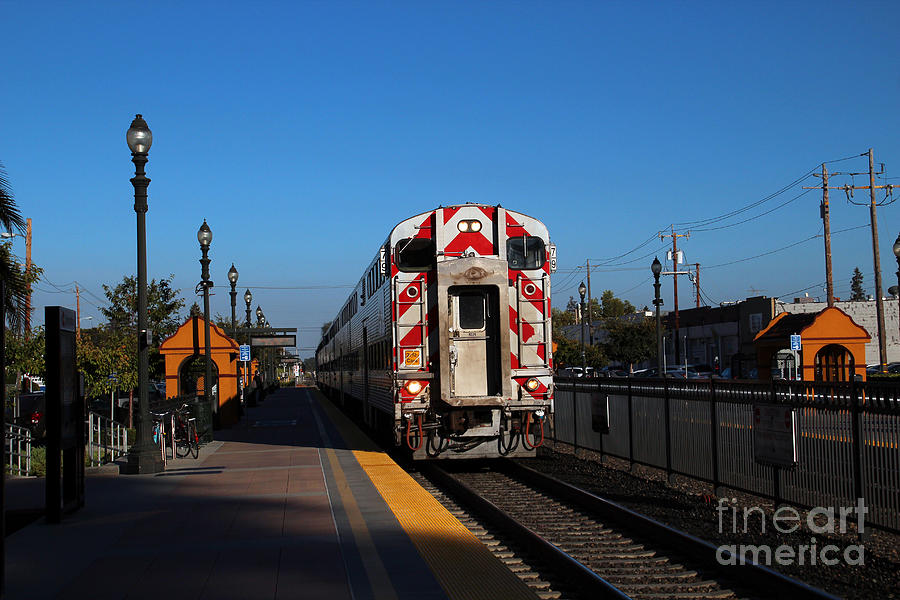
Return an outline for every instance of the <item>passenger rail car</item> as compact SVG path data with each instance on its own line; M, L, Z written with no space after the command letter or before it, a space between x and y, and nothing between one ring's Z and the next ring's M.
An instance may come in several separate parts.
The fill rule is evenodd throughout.
M524 456L541 443L553 410L550 275L555 269L556 255L545 225L531 217L496 206L469 204L439 208L408 219L395 226L323 337L316 351L318 385L343 405L358 410L370 427L389 430L396 445L407 445L415 459Z

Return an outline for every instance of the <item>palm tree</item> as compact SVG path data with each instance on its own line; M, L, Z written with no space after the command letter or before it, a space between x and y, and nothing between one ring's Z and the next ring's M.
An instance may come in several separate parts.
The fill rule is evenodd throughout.
M20 332L25 321L26 311L26 301L29 290L29 279L33 276L26 273L20 266L12 252L12 246L10 242L0 244L0 276L7 286L5 296L2 300L5 306L8 326L13 330ZM0 226L10 233L24 233L25 227L25 222L16 204L2 163L0 163Z

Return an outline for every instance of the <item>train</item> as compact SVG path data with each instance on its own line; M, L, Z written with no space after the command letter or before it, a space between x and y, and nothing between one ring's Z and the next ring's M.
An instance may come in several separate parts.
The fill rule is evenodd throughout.
M551 243L546 225L534 218L496 205L467 203L433 209L406 219L392 229L324 333L316 351L316 384L328 396L416 460L531 456L541 442L553 419L553 372L550 276L556 269L556 246Z

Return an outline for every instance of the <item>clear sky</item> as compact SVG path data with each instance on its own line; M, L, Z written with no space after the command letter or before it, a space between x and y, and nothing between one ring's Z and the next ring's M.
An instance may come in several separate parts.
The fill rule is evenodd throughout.
M595 296L608 289L640 306L652 303L649 263L664 244L652 236L674 224L692 237L679 241L689 263L701 263L701 287L711 303L753 296L824 296L823 244L821 234L818 190L796 198L817 179L804 176L827 160L831 171L866 171L868 147L900 186L900 4L893 2L143 2L0 2L4 64L0 81L0 154L19 207L34 223L33 260L46 271L33 296L38 324L48 303L75 307L74 282L83 289L82 316L99 317L103 283L114 284L136 271L136 223L125 133L136 112L143 114L155 136L149 157L148 253L151 278L172 275L190 305L200 271L196 231L205 217L214 234L210 255L214 283L213 313L231 313L226 273L233 261L240 274L239 293L249 287L273 326L299 327L301 348L315 347L320 324L331 319L392 226L407 216L442 205L471 201L502 205L538 217L547 224L560 256L553 297L558 306L576 293L586 259L599 266L591 277ZM853 267L860 267L869 292L874 286L871 234L868 225L868 210L831 193L835 294L847 298ZM878 209L884 290L897 280L891 246L900 228L897 204ZM727 220L697 223L753 205L799 179L795 187ZM691 283L680 279L680 306L691 305ZM664 284L665 308L672 308L670 276ZM853 200L867 202L867 192L857 191ZM16 239L15 251L24 257L24 242Z

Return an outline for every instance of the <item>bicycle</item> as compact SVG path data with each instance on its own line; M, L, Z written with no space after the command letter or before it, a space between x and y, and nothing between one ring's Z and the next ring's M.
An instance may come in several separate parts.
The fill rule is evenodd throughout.
M174 422L173 429L175 433L173 442L175 446L176 455L180 458L187 457L190 453L195 459L199 459L199 436L196 424L196 418L191 416L190 408L187 404L183 404L180 408L175 411L173 416Z
M167 418L171 415L167 412L159 413L151 412L151 416L153 420L152 439L153 443L159 447L161 455L161 459L164 466L167 462L166 425ZM174 446L174 439L173 442L173 458L175 457Z

